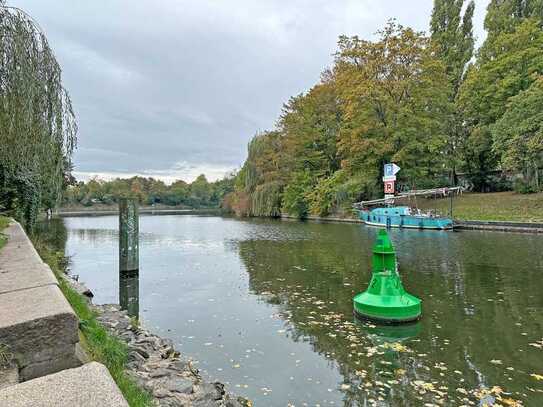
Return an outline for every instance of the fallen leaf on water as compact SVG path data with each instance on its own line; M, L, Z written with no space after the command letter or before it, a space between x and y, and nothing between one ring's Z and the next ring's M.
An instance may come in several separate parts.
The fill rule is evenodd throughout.
M397 352L408 352L409 350L407 347L398 342L390 343L386 343L381 346L386 349L390 349Z
M543 380L543 375L539 375L539 374L538 374L533 373L529 375L531 376L537 380Z
M490 363L498 365L500 365L503 363L501 362L503 361L494 359L490 361Z
M398 376L403 376L406 372L406 370L404 369L399 368L394 371L397 377Z
M516 400L509 398L501 398L500 401L503 404L513 407L522 407L522 403Z
M503 391L503 389L501 387L497 386L493 386L490 390L491 393L498 395L502 393Z
M469 393L463 388L457 388L456 391L462 394L466 395Z

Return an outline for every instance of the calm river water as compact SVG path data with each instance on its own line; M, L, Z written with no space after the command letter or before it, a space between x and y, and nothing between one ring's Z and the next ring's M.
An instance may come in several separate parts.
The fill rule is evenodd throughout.
M389 233L398 253L400 271L406 289L423 299L423 318L416 326L380 327L356 322L352 315L352 297L369 283L371 249L377 230L364 225L265 220L241 220L230 218L180 215L174 216L141 216L139 298L135 296L138 287L135 280L123 281L122 294L129 297L132 310L138 309L143 325L163 336L173 339L180 352L196 361L205 376L227 383L230 391L254 400L256 406L294 406L439 405L491 405L497 398L503 406L520 399L524 406L543 406L543 358L543 236L470 231L452 232L393 230ZM63 219L67 232L65 251L71 258L71 270L94 291L96 303L119 303L118 217L79 217Z

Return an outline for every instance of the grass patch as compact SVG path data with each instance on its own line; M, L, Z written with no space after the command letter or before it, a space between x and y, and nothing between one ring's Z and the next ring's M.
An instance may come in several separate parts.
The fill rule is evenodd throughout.
M61 276L64 272L66 265L66 259L63 253L53 249L41 240L39 236L33 235L32 241L42 260L48 264L56 275L61 290L79 318L80 335L83 339L81 344L92 359L105 365L109 371L130 406L137 407L152 406L152 399L149 393L140 388L125 372L125 368L128 357L128 347L123 341L110 334L106 330L96 319L97 315L89 306L84 297L77 293Z
M465 193L460 196L455 197L453 203L453 217L458 220L507 221L530 222L543 222L543 193L527 194L522 194L511 192L501 192L497 193ZM447 215L449 208L449 198L444 199L417 199L418 207L422 209L436 209L442 213Z
M7 227L11 219L0 215L0 245L0 249L5 245L7 241L7 237L3 234L2 235L1 231Z

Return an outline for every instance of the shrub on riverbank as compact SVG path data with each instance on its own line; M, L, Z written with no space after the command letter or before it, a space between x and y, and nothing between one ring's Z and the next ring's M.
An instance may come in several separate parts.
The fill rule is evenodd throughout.
M128 349L126 344L108 333L105 329L96 319L96 314L89 306L85 298L73 289L61 275L65 272L66 258L62 252L56 250L38 235L34 234L31 239L42 260L50 266L59 281L59 286L79 319L81 345L92 359L105 365L120 389L130 406L144 407L152 405L150 395L136 384L125 372L128 355Z

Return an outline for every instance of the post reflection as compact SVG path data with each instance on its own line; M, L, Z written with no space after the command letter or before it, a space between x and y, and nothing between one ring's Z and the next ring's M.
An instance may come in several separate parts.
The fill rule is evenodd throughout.
M119 303L122 310L126 310L129 316L139 319L139 270L133 270L131 271L123 271L119 273Z

